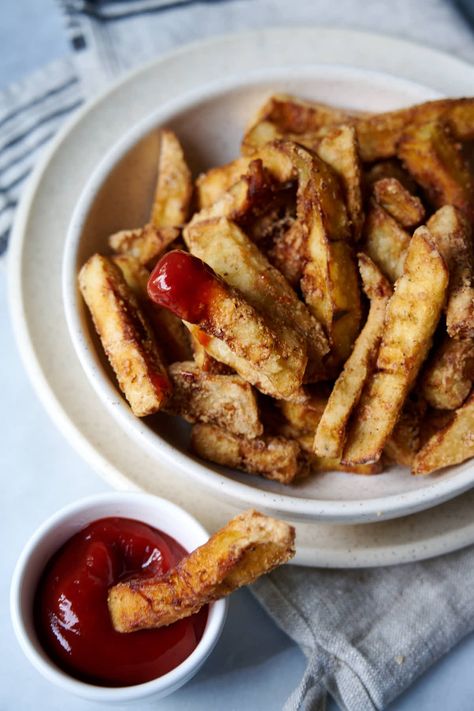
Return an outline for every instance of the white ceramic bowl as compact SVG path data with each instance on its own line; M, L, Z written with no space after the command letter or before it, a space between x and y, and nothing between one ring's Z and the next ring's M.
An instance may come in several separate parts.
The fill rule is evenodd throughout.
M120 229L137 226L147 221L155 180L158 143L158 127L166 125L174 129L182 141L192 168L196 172L236 157L244 127L265 96L274 91L282 91L358 110L384 111L438 97L432 90L411 82L375 72L326 65L262 70L226 81L206 85L161 106L148 118L130 129L119 143L112 146L92 175L79 199L66 240L63 264L63 293L66 317L74 347L91 384L120 427L127 431L138 447L159 461L166 461L222 497L240 504L249 505L295 520L321 520L345 523L362 522L400 516L433 506L470 488L474 481L473 463L466 463L430 477L411 477L406 469L394 467L380 476L364 477L330 471L310 478L296 486L288 487L257 477L202 462L188 453L189 427L177 419L159 415L146 421L135 418L117 388L77 289L77 274L81 265L94 251L107 252L107 236Z
M33 620L33 600L40 576L51 556L72 536L93 521L103 517L118 516L135 519L154 526L173 537L189 551L204 543L208 538L208 533L195 519L184 510L168 501L149 494L112 492L88 497L63 508L41 525L27 543L17 563L11 584L10 605L14 631L24 653L36 669L48 680L64 690L92 701L111 703L126 703L150 697L159 698L169 695L193 677L208 657L220 637L227 611L227 600L221 600L210 605L207 622L202 638L192 653L178 666L168 673L151 681L137 685L120 687L102 687L79 681L60 669L44 651L36 635Z

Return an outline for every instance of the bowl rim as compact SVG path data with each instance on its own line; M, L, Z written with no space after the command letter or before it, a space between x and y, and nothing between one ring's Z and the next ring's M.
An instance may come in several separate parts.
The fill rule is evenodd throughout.
M129 129L109 150L98 164L84 187L75 208L68 230L63 258L62 279L63 300L68 328L75 351L90 383L107 409L138 445L155 457L160 457L220 496L229 500L259 507L296 520L317 520L351 524L357 522L398 517L435 506L472 486L472 471L466 470L454 478L437 480L420 489L368 499L355 499L339 501L311 498L293 497L291 493L268 491L228 477L208 467L170 444L134 417L125 401L103 371L98 355L83 326L84 322L76 281L77 271L76 260L81 230L94 197L102 182L129 150L149 133L177 113L191 107L197 100L206 101L243 85L254 86L272 79L283 79L294 75L314 77L318 71L337 76L353 75L425 94L426 99L439 98L441 94L421 84L383 72L333 64L316 64L297 67L276 67L257 70L244 76L234 75L226 81L210 82L167 102Z
M180 687L196 673L213 650L221 634L228 612L228 599L224 598L210 604L208 616L202 637L191 654L176 667L164 675L140 684L117 687L99 686L76 679L56 665L46 652L42 654L36 649L42 645L38 639L34 645L35 631L28 629L23 611L22 594L28 567L38 554L42 543L47 536L79 514L85 515L84 521L78 524L77 532L96 519L97 515L89 519L86 513L98 506L111 507L110 517L117 505L126 506L132 503L147 509L156 510L157 514L165 512L178 519L182 528L186 525L191 530L198 546L208 539L209 534L197 519L179 506L163 498L143 492L116 492L112 491L84 497L59 509L44 521L32 534L26 543L16 563L10 586L10 617L16 638L23 652L32 665L47 680L66 691L89 700L118 703L141 699L153 695L167 695ZM58 548L57 544L48 555L48 559ZM120 516L126 518L126 513L121 511ZM165 524L162 529L167 533ZM70 533L65 540L74 534Z

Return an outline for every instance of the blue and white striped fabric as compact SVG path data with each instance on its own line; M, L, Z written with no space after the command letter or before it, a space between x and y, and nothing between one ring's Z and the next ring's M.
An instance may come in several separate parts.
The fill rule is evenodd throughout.
M59 127L82 102L96 94L124 72L156 56L196 39L221 33L272 26L319 24L375 30L424 42L474 60L474 48L470 29L448 0L426 0L422 3L414 3L410 0L391 0L389 13L386 4L375 0L365 0L363 13L357 0L294 0L290 3L285 0L55 0L62 14L71 49L70 57L47 66L0 94L0 255L6 251L12 219L25 182L40 153Z

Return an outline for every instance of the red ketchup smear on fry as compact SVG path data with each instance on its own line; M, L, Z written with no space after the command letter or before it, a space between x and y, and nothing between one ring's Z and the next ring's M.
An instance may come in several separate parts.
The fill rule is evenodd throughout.
M175 250L166 254L158 261L150 276L148 283L148 295L153 302L171 311L180 318L194 324L202 322L207 318L209 305L220 289L221 285L219 279L210 267L198 258L186 252Z
M138 521L117 517L98 520L92 523L68 540L48 562L36 592L34 614L37 633L42 646L56 664L72 676L88 683L113 687L139 684L161 676L175 668L193 652L202 636L207 618L207 607L191 617L179 621L167 627L130 633L119 633L114 630L108 611L107 596L110 586L132 577L148 577L160 575L177 564L186 553L182 546L167 534Z

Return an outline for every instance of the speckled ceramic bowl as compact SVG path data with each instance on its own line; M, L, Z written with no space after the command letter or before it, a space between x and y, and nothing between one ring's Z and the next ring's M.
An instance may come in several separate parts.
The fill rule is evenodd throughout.
M140 420L134 417L118 390L113 376L104 358L76 286L77 273L83 262L95 251L107 253L107 236L115 231L143 224L147 218L155 180L159 126L170 126L178 133L192 168L196 172L230 160L238 154L240 139L245 125L265 96L274 91L282 91L358 110L388 110L440 96L423 86L385 74L339 66L315 65L301 67L268 69L201 86L161 106L143 121L132 127L102 160L79 197L67 236L63 265L63 296L69 331L78 357L94 389L117 423L133 439L134 447L152 456L158 465L165 461L221 497L240 505L250 505L295 520L318 520L349 523L397 517L433 506L470 488L474 481L474 465L467 463L428 477L412 477L406 468L392 467L381 476L363 477L337 472L327 472L290 487L206 463L188 453L189 427L177 419L159 415L150 420Z

